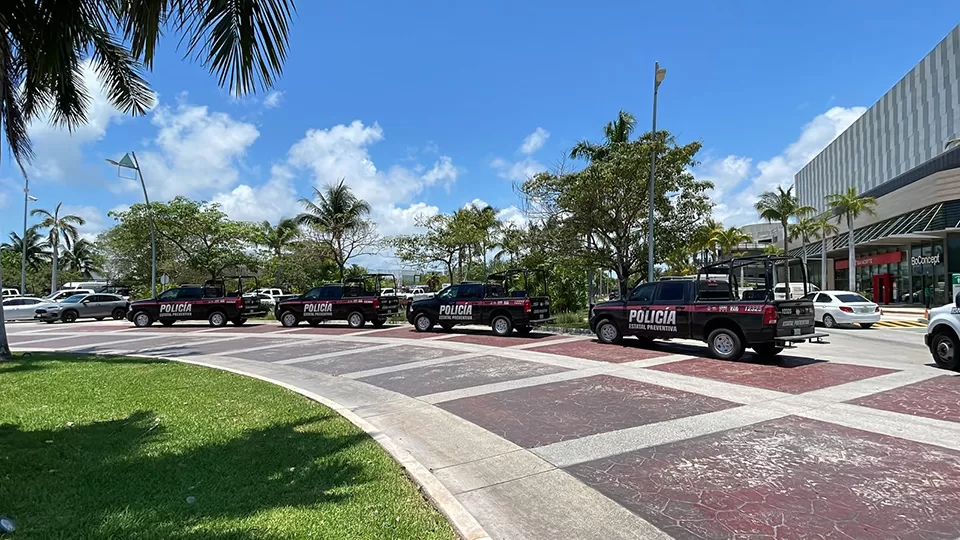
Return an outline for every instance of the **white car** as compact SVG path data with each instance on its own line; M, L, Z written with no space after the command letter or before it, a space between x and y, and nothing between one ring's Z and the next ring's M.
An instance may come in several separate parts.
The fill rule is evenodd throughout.
M2 298L18 297L21 296L20 292L16 289L12 288L2 288Z
M93 294L93 289L64 289L56 292L45 297L44 298L47 302L54 303L60 302L71 296L87 294Z
M929 310L929 321L924 340L931 353L934 360L939 367L952 370L960 370L960 357L958 357L958 348L960 342L960 306L951 304Z
M882 314L879 306L857 293L846 291L821 291L808 294L802 298L813 300L815 311L815 321L822 323L825 328L832 328L839 324L858 324L864 328L869 328L880 320Z
M3 311L4 319L8 321L19 320L34 320L35 312L38 307L49 305L51 304L44 299L33 297L12 297L3 299Z

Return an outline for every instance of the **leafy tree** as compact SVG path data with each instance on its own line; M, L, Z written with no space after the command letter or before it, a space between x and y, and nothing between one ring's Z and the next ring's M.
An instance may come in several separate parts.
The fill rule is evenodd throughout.
M749 241L751 237L738 227L731 227L715 231L712 240L718 247L722 256L726 256L733 255L737 247L741 244Z
M94 244L82 238L73 243L72 247L68 248L64 253L64 266L66 270L78 273L83 278L90 279L97 275L101 274L103 270L103 256L98 252Z
M459 233L461 232L454 215L439 214L432 216L418 216L415 221L418 226L425 229L425 233L395 236L389 239L389 244L394 248L397 258L405 263L412 264L422 269L438 264L443 265L451 283L455 282L454 273L455 266L460 261L459 257L464 251L466 245Z
M46 113L53 123L73 128L86 122L90 99L82 78L81 61L88 56L113 105L124 112L136 115L144 114L154 102L155 96L142 76L143 68L152 68L161 36L166 32L179 34L188 56L192 56L217 76L219 84L237 95L272 86L286 59L290 24L295 8L292 0L246 0L242 2L162 0L125 2L28 0L0 2L0 126L11 153L23 172L34 155L27 128L34 118ZM11 358L3 317L0 309L0 361Z
M845 219L848 233L848 283L850 291L856 291L855 248L854 220L862 214L875 215L874 207L878 204L876 198L872 197L859 196L855 188L851 187L844 193L827 195L827 201L829 207L837 217L838 224Z
M539 174L522 185L521 189L533 216L545 228L542 238L551 248L578 258L585 267L606 268L616 273L621 296L626 295L635 276L650 279L654 276L645 276L647 247L646 236L649 201L649 169L652 152L657 152L657 166L655 182L655 258L661 261L679 245L691 245L696 229L710 213L712 206L706 192L713 184L695 179L689 171L701 146L699 141L680 146L667 131L645 134L635 141L605 143L601 160L595 157L583 171Z
M26 242L26 265L28 270L36 270L49 262L51 254L49 250L49 245L47 241L40 233L37 227L34 226L27 229L24 240L15 232L9 233L10 242L1 244L3 248L9 250L17 254L18 259L22 257L24 244Z
M348 261L358 256L375 254L379 252L381 241L375 223L367 219L371 209L367 202L356 197L342 179L335 185L327 185L322 190L314 188L314 201L304 197L300 201L306 210L296 218L297 223L307 226L307 233L317 241L326 246L338 267L341 281L346 276L345 272Z
M792 219L801 217L816 210L812 207L800 205L798 198L792 192L793 186L785 190L779 185L775 191L767 191L761 194L754 206L761 218L769 222L780 222L783 232L783 252L788 251L789 229L789 224Z
M763 253L766 255L782 255L785 253L783 248L775 244L767 244L763 249Z
M60 215L62 202L57 205L52 213L44 209L35 209L30 212L32 216L39 215L43 217L37 227L48 231L47 243L51 248L52 255L51 260L52 267L51 276L51 291L56 291L59 285L58 276L58 266L59 250L61 246L61 240L63 240L68 250L79 239L78 226L84 225L85 221L82 217L74 215Z
M790 240L800 239L802 244L802 258L804 267L807 268L807 251L806 247L809 240L817 238L819 228L817 219L809 216L804 216L799 218L795 224L791 225L790 230Z
M570 150L570 158L584 158L591 161L601 159L607 156L616 145L629 142L636 125L636 118L630 113L620 109L617 119L606 124L604 128L604 142L599 144L586 141L580 141Z
M820 238L821 242L821 274L820 289L828 289L826 284L827 278L827 238L838 233L838 227L831 222L829 216L822 216L816 220L816 233L812 238Z
M493 256L494 263L503 263L505 258L509 265L514 265L521 257L525 241L525 231L511 222L506 222L500 224L496 242L490 247L497 250Z
M280 287L282 260L297 239L299 234L298 227L295 220L291 219L281 219L275 227L268 221L264 221L260 226L260 230L257 235L257 243L267 248L272 256L272 263L275 267L275 286Z

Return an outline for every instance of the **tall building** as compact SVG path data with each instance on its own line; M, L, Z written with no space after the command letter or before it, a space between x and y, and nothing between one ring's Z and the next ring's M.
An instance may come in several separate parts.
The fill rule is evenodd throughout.
M795 182L800 203L826 211L826 196L855 188L859 194L878 198L875 216L860 216L854 224L857 259L854 270L859 291L881 303L944 303L953 299L952 273L960 278L960 112L960 24L864 114L796 174ZM828 288L848 288L847 242L849 235L843 222L840 234L827 241ZM790 249L795 254L805 249L811 260L809 274L819 282L820 241Z

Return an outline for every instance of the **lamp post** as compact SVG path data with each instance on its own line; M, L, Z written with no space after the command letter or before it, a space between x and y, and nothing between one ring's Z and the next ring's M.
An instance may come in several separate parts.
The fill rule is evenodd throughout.
M156 298L157 270L156 245L155 236L155 226L153 214L143 176L136 157L135 152L129 152L123 156L119 162L111 159L105 160L109 163L115 165L120 169L126 168L136 171L139 180L141 184L146 204L150 227L152 259L151 276L151 293L152 297Z
M21 260L20 295L26 295L26 261L27 251L26 240L27 232L28 210L28 205L30 201L37 201L37 198L29 195L29 178L25 176L24 195L24 205L23 228L21 239L21 248L22 246Z
M656 139L657 99L659 86L665 77L666 69L660 67L658 62L655 62L655 74L654 81L652 130L654 146L652 146L651 155L651 165L649 185L649 204L648 227L648 282L654 280L654 185L656 154L657 149L655 145Z

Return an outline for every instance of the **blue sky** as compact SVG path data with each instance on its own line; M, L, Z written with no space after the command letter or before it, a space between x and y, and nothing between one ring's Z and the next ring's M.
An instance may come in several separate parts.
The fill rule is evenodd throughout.
M760 1L659 3L627 2L505 2L311 2L300 0L286 70L273 92L235 100L199 65L184 61L171 38L148 77L159 96L157 107L146 117L128 119L110 107L90 76L93 98L90 124L68 134L38 122L32 129L38 157L31 169L32 193L46 209L60 201L89 220L82 232L91 237L111 223L105 212L140 200L139 189L102 160L135 149L155 200L180 194L220 202L236 219L273 220L298 212L297 198L341 176L373 204L383 235L414 231L415 215L452 210L478 198L503 210L504 218L520 219L511 183L556 162L578 139L599 139L602 126L622 107L636 114L641 129L649 129L653 62L657 60L669 70L660 92L659 125L684 141L700 139L705 144L696 173L717 183L717 215L732 224L756 220L749 208L756 194L779 183L791 184L793 173L880 97L960 21L960 2L936 0L910 5L889 1L769 3ZM0 172L0 235L22 228L22 178L5 153Z

